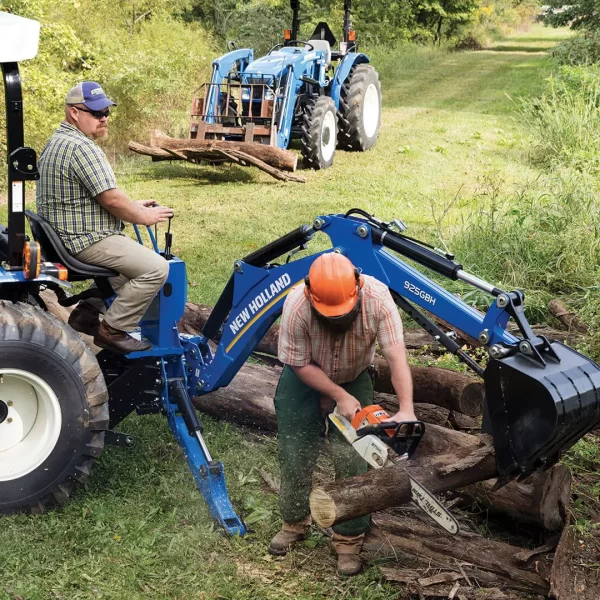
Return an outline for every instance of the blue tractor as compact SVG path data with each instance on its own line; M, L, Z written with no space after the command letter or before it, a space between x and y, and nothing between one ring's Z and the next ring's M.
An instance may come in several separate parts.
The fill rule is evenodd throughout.
M350 18L351 0L345 0L343 38L336 50L337 40L327 23L319 22L309 40L299 40L299 0L291 0L292 27L284 32L284 41L272 47L266 56L255 60L253 50L232 48L229 52L214 61L211 81L197 90L192 103L190 126L190 138L202 140L217 139L267 144L286 149L294 139L300 140L305 165L316 169L328 168L333 162L336 147L346 150L364 151L375 146L381 122L381 92L378 74L365 54L358 52Z
M36 512L67 502L76 483L85 482L107 443L131 447L134 438L114 430L128 414L162 413L184 453L193 476L214 518L230 535L244 535L246 527L233 508L226 490L223 463L213 459L202 435L202 427L191 399L228 385L282 311L284 300L295 285L302 285L313 261L322 251L345 253L357 268L387 284L397 305L484 380L486 391L484 427L493 437L498 475L502 483L554 464L567 448L600 424L600 366L562 344L534 334L525 318L521 291L505 291L464 271L453 257L403 234L402 221L385 222L355 208L344 214L322 215L233 263L233 272L199 337L178 333L177 325L185 309L187 289L186 264L170 252L172 236L167 232L162 250L149 228L148 232L153 248L169 261L169 277L139 324L138 334L153 343L150 350L122 356L103 350L96 356L73 329L47 312L41 291L53 290L63 306L73 305L81 297L67 294L72 281L95 280L99 294L109 302L114 294L109 283L112 271L78 261L70 255L49 223L25 207L25 182L37 179L36 151L24 145L23 106L18 61L36 56L40 23L0 12L0 55L6 99L8 187L8 224L0 229L0 513L28 510ZM487 312L477 311L411 265L421 265L449 279L463 281L492 297ZM485 370L426 315L425 311L479 341L490 355ZM331 247L312 254L299 254L315 235L328 238ZM510 318L518 325L518 336L505 330ZM33 236L27 235L24 219L28 218Z

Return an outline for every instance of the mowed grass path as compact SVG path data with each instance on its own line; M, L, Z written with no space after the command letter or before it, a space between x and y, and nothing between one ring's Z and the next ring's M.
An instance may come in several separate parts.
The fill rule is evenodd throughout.
M125 161L119 168L119 181L134 198L152 198L176 208L174 250L188 262L191 301L213 303L230 274L234 260L319 214L344 211L353 206L363 207L383 218L400 217L410 226L409 233L427 236L433 229L431 206L438 209L460 193L467 212L482 179L495 172L511 187L540 175L528 164L526 143L509 98L536 93L550 68L546 54L539 54L565 34L534 27L530 31L513 35L486 52L456 53L409 49L393 53L375 52L372 60L382 74L385 105L381 136L376 148L365 154L338 153L333 168L322 172L305 171L306 185L281 184L255 171L236 168L210 168ZM0 600L181 598L186 599L285 599L357 598L375 600L397 597L397 591L381 581L374 563L359 577L346 582L334 577L335 560L324 537L316 531L306 544L282 560L267 555L267 542L280 526L276 496L265 488L254 468L258 466L277 476L276 440L205 419L206 439L214 456L224 461L231 499L254 531L244 539L225 539L214 527L175 441L160 417L130 417L120 428L139 436L135 450L107 449L86 487L63 509L41 516L21 515L0 519Z

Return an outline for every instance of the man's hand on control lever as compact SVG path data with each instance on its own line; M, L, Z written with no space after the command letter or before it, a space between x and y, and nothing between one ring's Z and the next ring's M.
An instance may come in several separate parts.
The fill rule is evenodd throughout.
M174 216L174 211L170 208L162 206L144 206L144 221L143 225L150 226L160 223L166 222Z

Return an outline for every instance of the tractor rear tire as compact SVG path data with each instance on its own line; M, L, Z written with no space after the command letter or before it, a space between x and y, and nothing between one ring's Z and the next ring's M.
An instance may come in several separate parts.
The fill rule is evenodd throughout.
M373 147L377 140L381 122L381 90L378 73L370 64L359 64L352 68L348 77L342 87L340 99L340 131L338 137L338 147L345 150L358 151L364 151Z
M101 455L104 445L104 433L109 423L108 394L104 378L95 356L74 330L51 315L33 306L2 301L0 305L0 513L10 513L23 510L39 513L68 500L76 483L86 481L94 463Z
M317 170L330 167L333 163L335 153L337 136L337 110L334 102L329 96L320 96L306 106L303 120L301 141L302 145L302 154L306 165Z

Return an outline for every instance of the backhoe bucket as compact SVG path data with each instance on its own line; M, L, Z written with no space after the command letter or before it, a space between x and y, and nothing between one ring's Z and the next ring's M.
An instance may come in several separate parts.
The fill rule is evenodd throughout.
M538 469L549 467L559 459L561 453L569 448L588 432L600 424L600 368L595 362L558 342L552 342L551 346L560 361L547 361L545 367L521 354L499 359L494 359L489 362L484 374L486 402L483 430L493 434L498 469L501 485L516 477L523 477Z

